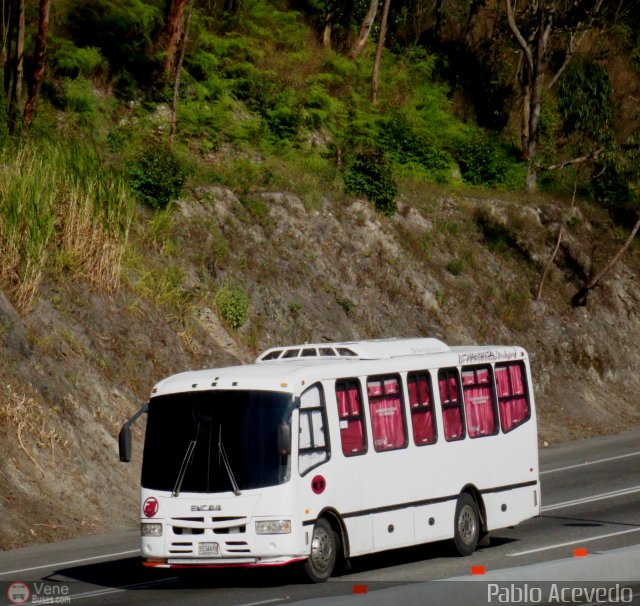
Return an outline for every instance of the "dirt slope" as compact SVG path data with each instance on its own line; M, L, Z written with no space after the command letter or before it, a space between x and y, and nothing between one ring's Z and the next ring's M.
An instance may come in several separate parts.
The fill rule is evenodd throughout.
M504 343L523 345L532 355L542 444L598 433L611 433L639 424L640 354L635 344L640 333L639 257L636 246L583 307L571 308L570 299L585 278L616 250L622 234L605 213L594 209L575 210L569 220L566 239L547 282L542 302L532 301L539 275L552 250L567 204L552 201L476 199L415 192L400 204L400 213L390 218L377 215L366 201L326 201L307 207L294 194L256 191L240 200L232 191L215 185L199 188L177 204L161 245L148 246L142 237L133 244L156 274L169 266L179 269L178 300L188 302L188 310L178 316L159 300L134 287L135 275L118 293L97 293L79 279L46 283L33 310L20 317L4 294L0 293L0 545L2 549L89 532L99 532L136 523L141 431L137 428L135 463L125 466L117 461L117 433L121 424L145 400L154 381L180 370L251 361L258 351L277 344L397 336L436 336L451 344ZM214 292L228 283L240 285L251 298L248 320L238 332L225 327L214 306Z

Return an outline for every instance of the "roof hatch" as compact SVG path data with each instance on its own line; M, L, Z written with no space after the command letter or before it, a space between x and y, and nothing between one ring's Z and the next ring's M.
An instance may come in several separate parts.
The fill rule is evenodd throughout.
M386 339L330 343L293 345L268 349L258 356L256 363L272 361L282 361L308 359L312 358L319 359L387 359L397 357L449 352L450 347L440 340L433 338L405 338L399 339Z

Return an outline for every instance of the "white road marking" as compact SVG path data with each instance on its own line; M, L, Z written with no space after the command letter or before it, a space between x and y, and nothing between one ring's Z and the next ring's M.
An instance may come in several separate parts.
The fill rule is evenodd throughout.
M277 602L283 600L289 600L291 596L281 596L283 597L269 599L267 600L260 601L248 603L240 605L241 606L256 606Z
M605 493L598 494L549 505L541 507L542 512L571 507L586 503L618 497L640 492L640 485Z
M540 472L540 476L541 475L574 469L581 467L607 462L640 455L640 451L617 456L591 461L585 461L584 463L576 464L559 468L543 471Z
M567 542L538 548L510 554L507 554L511 557L520 556L544 551L577 544L581 544L598 540L615 536L637 532L640 532L640 527L626 530L610 533L593 537L585 538Z
M106 554L79 559L36 566L32 567L8 571L0 572L0 576L4 576L42 569L49 568L54 568L71 564L75 564L79 563L108 558L125 555L137 554L141 553L139 549L135 549L116 553Z

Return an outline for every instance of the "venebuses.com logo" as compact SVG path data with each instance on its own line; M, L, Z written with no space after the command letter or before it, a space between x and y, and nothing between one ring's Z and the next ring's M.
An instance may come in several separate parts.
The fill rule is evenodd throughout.
M12 582L7 589L7 597L10 604L18 605L33 604L67 604L71 602L70 589L68 585L62 584L49 584L42 582L34 582L30 583L22 582Z

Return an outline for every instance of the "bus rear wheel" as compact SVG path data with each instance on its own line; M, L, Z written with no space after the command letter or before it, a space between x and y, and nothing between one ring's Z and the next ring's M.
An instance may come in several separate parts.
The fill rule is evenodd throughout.
M462 493L459 497L457 503L454 524L454 537L453 542L457 552L462 556L467 556L472 554L475 550L478 544L480 533L480 519L478 507L474 498L469 493Z
M324 582L330 578L335 566L338 556L340 544L339 538L325 518L319 518L314 527L311 542L311 551L309 556L304 565L304 570L309 580L315 583L320 582Z

